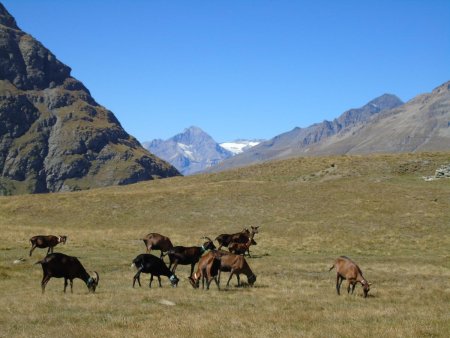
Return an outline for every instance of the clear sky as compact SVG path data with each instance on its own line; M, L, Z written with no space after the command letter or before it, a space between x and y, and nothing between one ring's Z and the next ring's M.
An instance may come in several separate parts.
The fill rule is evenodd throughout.
M126 130L143 142L157 138L167 139L192 125L202 128L218 142L230 141L239 138L259 138L268 139L297 127L306 127L314 123L335 118L347 109L359 107L383 93L395 94L405 101L421 93L427 92L450 79L450 0L392 0L356 1L249 0L205 1L97 0L2 0L3 4L15 18L20 28L35 37L54 53L58 59L72 68L72 76L83 82L98 102L115 113Z

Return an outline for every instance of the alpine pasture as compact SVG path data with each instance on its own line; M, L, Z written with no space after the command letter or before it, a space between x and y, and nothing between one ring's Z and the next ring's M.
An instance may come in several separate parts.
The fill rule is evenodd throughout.
M427 182L421 177L432 175L437 168L450 162L450 153L410 154L300 158L268 163L221 173L151 181L127 186L103 188L80 192L0 197L0 337L233 337L450 337L450 181L446 179ZM174 245L201 245L204 235L214 239L218 234L236 232L252 225L260 227L248 262L257 277L254 287L235 287L236 279L226 289L227 272L222 278L220 292L212 282L210 290L193 289L188 280L190 266L179 266L176 273L180 280L177 288L172 288L168 279L163 276L161 289L156 282L148 289L149 275L141 275L142 287L131 287L135 270L129 266L135 256L146 251L141 238L150 232L157 232L170 237ZM54 251L78 257L88 272L98 271L100 278L96 292L92 295L81 280L74 280L74 293L63 293L64 280L52 278L47 285L45 294L41 294L42 268L34 263L45 257L46 249L36 249L29 258L31 236L48 234L67 235L67 242L56 246ZM347 295L345 280L339 297L335 291L336 272L328 270L337 256L347 255L357 262L372 285L368 297L363 299L361 285L357 286L354 295Z

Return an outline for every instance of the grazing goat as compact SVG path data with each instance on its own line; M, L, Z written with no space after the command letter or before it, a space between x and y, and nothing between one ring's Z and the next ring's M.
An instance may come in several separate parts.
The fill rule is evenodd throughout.
M64 291L65 293L69 279L70 282L71 291L73 294L73 279L78 278L83 280L86 284L90 292L94 293L99 281L99 277L98 273L94 271L95 277L91 277L77 258L60 253L51 253L35 264L42 264L43 274L43 278L41 284L43 294L46 286L51 277L60 278L64 278Z
M371 284L364 278L361 270L358 265L349 258L345 256L339 256L335 261L333 265L329 270L330 271L335 267L337 273L336 288L337 294L340 295L340 288L343 280L347 278L348 284L347 290L350 294L350 288L353 295L353 293L357 282L361 283L364 293L364 297L367 297Z
M251 232L246 228L245 228L240 232L233 234L222 234L216 237L216 239L219 244L218 250L220 250L223 246L228 247L232 242L241 243L247 243L248 240L252 232L253 233L258 233L258 230L259 226L255 227L251 226L252 230ZM256 243L252 238L252 244L256 246Z
M171 283L172 287L176 287L179 281L176 275L171 272L162 259L150 254L140 254L133 260L132 265L136 267L138 270L133 279L133 289L137 279L139 286L141 286L140 279L140 273L148 273L151 275L150 280L149 287L151 287L154 275L158 277L159 285L161 288L161 280L160 276L167 276Z
M33 236L30 240L30 241L32 245L29 255L31 258L33 252L36 247L41 248L48 248L47 254L52 253L53 253L53 249L57 244L61 243L65 244L67 239L67 236L63 236L43 235L39 235L37 236Z
M248 252L249 257L251 257L249 249L250 245L252 244L255 233L256 232L252 232L247 242L246 243L242 243L234 242L230 243L228 247L230 253L238 254L241 255L245 255L246 252Z
M240 279L240 274L246 274L248 281L248 283L251 287L256 281L256 275L253 273L244 257L243 256L225 252L226 251L219 251L214 253L219 256L220 260L220 269L218 279L220 285L220 278L221 272L231 272L228 280L226 286L228 287L230 282L233 275L236 275L238 282L238 286L241 286Z
M220 290L220 287L218 279L218 274L220 267L220 256L214 251L210 251L205 255L201 257L198 266L197 271L194 275L189 277L189 281L194 288L199 288L199 284L200 278L202 281L202 289L204 289L204 283L206 278L207 284L207 290L209 290L210 284L213 279L214 279L219 290Z
M171 241L168 237L161 235L157 233L150 233L144 237L143 240L146 246L146 251L147 253L151 251L152 249L155 250L160 250L161 252L160 258L163 257L163 252L165 252L173 248L173 245Z
M170 262L169 267L174 274L176 269L179 264L184 265L191 265L191 271L189 276L192 276L194 269L195 264L199 261L200 257L208 250L212 250L216 248L211 239L207 237L203 237L207 240L201 247L192 247L176 246L166 252L168 253Z

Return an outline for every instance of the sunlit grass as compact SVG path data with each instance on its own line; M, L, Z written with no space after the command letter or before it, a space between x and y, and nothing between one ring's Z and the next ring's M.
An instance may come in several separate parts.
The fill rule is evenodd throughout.
M154 181L123 187L116 187L73 193L0 197L0 295L3 307L0 313L0 337L37 337L51 336L102 337L147 336L196 337L267 336L290 337L397 337L450 336L450 268L450 181L423 182L421 175L431 175L441 164L450 163L450 154L409 155L296 159L211 175L203 175ZM135 272L130 266L132 258L145 251L141 237L149 232L159 232L170 237L177 245L198 245L203 236L214 237L221 233L238 231L248 225L260 225L260 233L254 238L259 244L250 249L255 257L247 260L258 278L254 288L235 288L224 288L227 274L222 279L223 290L218 291L213 283L209 291L194 290L187 281L189 266L180 266L177 273L181 280L175 290L163 276L163 287L148 289L148 275L142 278L142 287L132 288L132 278ZM88 294L86 286L79 280L74 281L74 294L63 294L63 279L51 279L45 294L41 296L40 283L43 270L35 262L44 256L45 250L36 249L30 259L28 238L37 234L64 234L69 236L67 244L54 250L79 257L86 269L99 271L100 281L96 294ZM343 254L350 256L358 263L373 286L366 300L359 285L354 296L335 294L335 272L327 272L334 258ZM24 257L25 262L14 265L13 260ZM164 301L174 302L175 306L165 305Z

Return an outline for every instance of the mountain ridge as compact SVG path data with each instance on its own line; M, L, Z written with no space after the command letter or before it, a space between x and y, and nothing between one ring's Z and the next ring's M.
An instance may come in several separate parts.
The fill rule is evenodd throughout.
M450 139L450 82L446 82L428 93L418 95L406 103L402 103L395 95L385 94L369 102L360 108L347 110L334 120L314 124L306 128L295 128L258 145L245 153L226 160L210 171L220 171L236 167L240 167L266 161L282 159L299 156L309 156L351 154L389 153L424 151L444 151L449 149Z
M310 145L321 142L322 140L330 137L369 119L374 115L385 109L392 107L396 107L404 103L396 96L391 94L384 94L374 99L373 99L363 106L359 108L350 109L344 112L339 116L331 121L325 120L321 122L313 124L305 128L295 127L290 131L280 134L265 142L261 143L244 153L236 156L223 162L218 166L210 170L212 171L218 171L239 166L243 166L269 160L287 158L296 155L300 149L307 149Z

